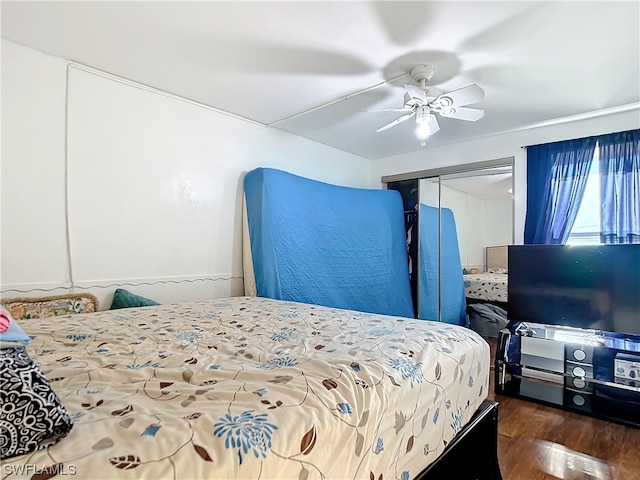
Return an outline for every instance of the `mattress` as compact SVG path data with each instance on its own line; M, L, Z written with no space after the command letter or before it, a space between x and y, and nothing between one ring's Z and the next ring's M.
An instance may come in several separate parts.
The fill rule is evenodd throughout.
M245 261L250 259L253 271L245 267L247 292L256 292L258 296L376 313L414 317L409 277L409 269L402 201L399 192L390 190L349 188L316 181L271 168L259 168L247 173L244 180L247 226L250 252L245 251Z
M464 280L465 296L468 298L487 301L508 303L508 274L502 273L483 273L481 274L468 274L464 275Z
M429 320L440 320L446 323L461 325L467 325L466 305L456 225L453 210L446 208L439 209L422 203L420 207L419 280L419 313L418 318ZM440 231L432 226L441 224ZM440 238L442 238L442 247L440 248Z
M362 478L409 479L436 459L488 395L489 347L474 331L457 326L256 297L238 297L200 302L165 305L22 321L23 329L34 338L27 351L40 365L75 422L69 435L47 449L3 462L5 478L15 478L20 465L74 472L77 478L276 479Z

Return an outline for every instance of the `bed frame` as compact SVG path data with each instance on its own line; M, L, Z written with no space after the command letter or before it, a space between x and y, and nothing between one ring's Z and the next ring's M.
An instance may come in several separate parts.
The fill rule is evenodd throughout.
M432 480L448 478L454 478L458 480L502 480L497 453L498 421L498 403L490 400L485 400L469 422L447 446L441 456L428 467L416 476L414 480ZM478 462L470 459L483 459Z

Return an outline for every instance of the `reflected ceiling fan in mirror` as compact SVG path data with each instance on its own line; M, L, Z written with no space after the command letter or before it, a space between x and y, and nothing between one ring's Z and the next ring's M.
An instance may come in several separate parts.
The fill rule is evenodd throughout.
M375 132L382 132L410 119L415 116L416 120L416 134L422 141L440 129L435 113L443 117L469 121L476 121L484 117L484 110L466 107L484 100L484 90L475 83L446 93L436 87L428 87L427 83L433 76L436 69L433 65L424 64L415 66L410 72L411 76L419 85L404 85L406 92L404 96L404 104L402 108L382 110L377 111L407 112L405 114L380 128Z

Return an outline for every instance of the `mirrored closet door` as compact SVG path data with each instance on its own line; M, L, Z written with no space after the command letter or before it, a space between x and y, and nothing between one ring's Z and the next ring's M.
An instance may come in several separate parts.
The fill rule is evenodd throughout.
M419 184L420 198L419 214L420 218L420 273L418 277L418 317L452 323L463 323L466 305L463 274L478 274L499 269L506 271L506 253L501 265L487 265L487 247L505 247L513 243L513 187L512 164L494 167L447 173L421 179Z
M441 191L440 206L451 209L455 214L459 248L462 266L469 272L483 272L497 265L486 265L486 247L505 246L513 243L513 197L512 166L506 166L440 176Z
M448 323L463 323L466 304L463 274L481 274L488 271L507 271L506 246L513 244L514 232L513 179L513 158L504 159L414 173L415 177L387 183L388 188L399 190L405 200L404 186L417 184L418 192L417 219L412 231L415 238L413 245L414 256L412 260L416 311L417 318L441 321ZM488 251L490 262L486 263Z

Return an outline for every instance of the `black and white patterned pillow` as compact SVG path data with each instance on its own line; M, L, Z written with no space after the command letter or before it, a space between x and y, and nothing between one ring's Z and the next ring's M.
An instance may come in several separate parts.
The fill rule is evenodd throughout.
M0 451L2 459L18 456L53 444L68 434L73 425L70 416L39 367L27 354L25 347L20 347L0 349Z

